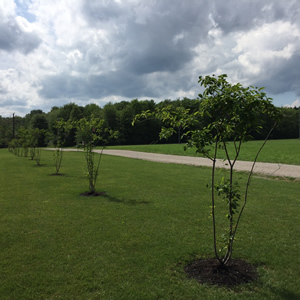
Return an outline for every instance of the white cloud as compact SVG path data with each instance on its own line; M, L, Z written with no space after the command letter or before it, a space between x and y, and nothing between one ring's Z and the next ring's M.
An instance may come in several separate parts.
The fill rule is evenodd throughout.
M255 76L269 73L273 63L278 63L278 60L286 60L290 59L297 49L300 49L300 40L299 42L300 33L299 28L289 22L277 21L278 22L264 24L261 26L251 30L247 33L243 32L237 33L235 38L237 45L233 50L236 54L241 65L245 70L244 72L249 74L251 76Z
M289 105L283 105L286 107L292 107L292 108L296 107L300 107L300 99L295 100L294 102Z
M184 33L178 33L180 34L176 34L173 39L173 42L175 45L178 44L179 41L183 39L184 39Z
M27 33L34 31L34 26L23 17L22 16L18 16L14 19L16 19L16 23L19 25L20 29L24 32L29 32Z
M12 17L15 15L16 6L13 0L5 0L0 2L0 20L1 18L2 22L6 22Z

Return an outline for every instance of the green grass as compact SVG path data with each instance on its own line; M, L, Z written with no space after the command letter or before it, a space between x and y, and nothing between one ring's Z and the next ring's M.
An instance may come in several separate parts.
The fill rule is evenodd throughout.
M259 265L260 281L231 290L199 284L193 280L187 279L183 270L184 265L196 257L212 256L211 221L209 217L209 190L205 188L211 169L183 165L163 164L117 157L103 156L97 190L107 192L105 197L83 197L79 194L87 190L88 183L84 175L84 153L65 153L61 171L64 176L50 176L54 171L51 151L42 151L41 168L27 158L17 157L2 148L0 155L0 299L296 299L300 297L299 274L299 212L300 182L253 177L249 198L249 202L244 214L235 247L234 256ZM247 175L239 173L239 180L244 183Z
M279 163L296 165L300 165L300 139L289 139L287 140L269 140L261 152L258 161L263 162ZM141 145L119 146L109 147L109 149L116 149L133 150L137 151L158 153L178 155L195 156L201 156L198 154L196 154L194 149L189 149L186 151L184 151L184 144L155 144L153 145ZM255 155L263 141L251 141L244 143L238 160L253 161ZM230 153L233 155L234 148L233 143L230 143L229 146ZM224 152L220 150L218 157L222 159L225 158Z

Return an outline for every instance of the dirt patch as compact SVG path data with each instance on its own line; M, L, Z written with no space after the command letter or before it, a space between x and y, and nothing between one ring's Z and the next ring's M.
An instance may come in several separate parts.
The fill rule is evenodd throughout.
M254 281L258 279L258 273L256 267L243 260L237 259L233 259L225 266L220 267L219 262L215 259L199 259L194 261L187 265L184 269L189 278L196 279L199 283L206 284L229 287L230 288L242 284L248 283Z

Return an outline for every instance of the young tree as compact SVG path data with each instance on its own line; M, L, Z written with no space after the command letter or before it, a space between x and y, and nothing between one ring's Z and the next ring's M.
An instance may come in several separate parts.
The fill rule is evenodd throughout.
M101 119L92 117L92 118L88 120L84 118L74 123L76 127L76 134L77 140L83 144L87 166L87 176L89 183L89 190L88 195L96 195L96 184L98 176L101 159L104 147L108 142L111 138L117 138L117 131L109 130L105 125L105 121ZM95 158L96 154L93 150L95 146L100 144L102 147L98 160Z
M30 144L30 138L28 129L26 129L22 127L17 132L17 136L19 147L18 155L22 156L27 157L28 155Z
M240 84L230 84L227 80L225 74L218 77L214 76L199 77L199 82L205 89L203 93L198 95L201 100L198 112L190 113L189 109L179 108L172 110L171 107L166 107L153 113L147 111L136 116L135 121L142 118L157 117L165 124L160 134L160 138L167 138L175 132L176 127L180 126L184 129L190 128L185 134L188 139L187 146L196 148L196 152L200 153L212 161L211 188L211 211L213 230L213 235L214 253L221 267L225 265L231 260L234 242L238 226L247 201L249 185L253 170L259 154L266 142L271 132L276 125L279 117L279 111L272 103L270 98L260 89L252 87L244 87ZM260 132L262 128L261 125L266 116L273 121L273 125L254 158L253 164L246 183L245 192L243 196L243 203L240 203L242 198L239 189L239 185L235 178L234 167L241 151L243 143L251 139L254 132ZM228 223L225 235L225 239L221 248L217 243L216 222L216 196L220 196L227 207L226 219ZM221 148L224 152L229 168L229 179L222 178L219 182L216 182L216 165L218 152ZM234 143L234 152L231 156L228 148L228 142ZM198 123L199 127L195 129L191 129L197 125ZM201 127L199 117L201 117ZM218 204L218 208L222 205Z
M54 138L52 135L54 146L55 144L55 149L53 153L53 158L55 169L55 175L59 175L59 171L61 167L62 163L63 155L63 151L62 147L64 146L66 139L69 133L72 128L72 123L69 121L59 120L61 121L56 121L54 126L56 130L56 135Z
M38 166L39 165L40 166L41 155L41 151L38 147L37 149L39 138L40 140L41 135L44 135L45 130L36 129L38 128L32 129L26 129L22 127L18 130L17 134L17 138L13 139L10 144L9 147L10 149L14 149L15 154L19 155L17 156L22 156L27 157L29 151L31 160L35 160Z
M240 219L246 205L250 181L257 158L259 154L277 123L279 116L279 110L271 103L272 99L267 96L262 90L251 86L246 88L239 84L232 85L226 79L227 75L222 75L218 77L212 76L200 77L199 82L205 89L203 93L198 95L202 100L200 106L200 113L202 118L206 118L207 124L201 131L197 130L191 132L190 146L195 146L198 152L201 153L211 160L213 165L211 183L211 191L214 245L215 254L221 265L226 265L232 256L233 245ZM240 153L242 144L251 139L254 132L260 132L262 128L263 120L267 117L274 122L268 133L263 144L258 150L253 162L252 168L249 174L244 195L244 199L243 204L239 204L241 197L239 190L237 181L234 180L234 167ZM215 193L223 198L227 206L227 212L228 225L225 240L224 255L220 257L217 251L215 217ZM220 148L224 149L229 168L229 180L222 178L220 182L216 184L215 179L215 168L217 153ZM233 142L235 151L233 155L229 155L228 144L229 141Z
M44 135L44 131L45 130L36 128L34 129L27 129L27 140L29 147L30 156L31 160L37 159L36 161L39 166L40 164L40 151L38 148L39 138L40 140L41 135Z
M12 153L16 155L18 155L19 143L19 139L15 138L11 140L8 145L8 150Z
M40 166L42 165L40 163L41 159L41 149L37 147L35 150L35 154L34 159L39 167Z

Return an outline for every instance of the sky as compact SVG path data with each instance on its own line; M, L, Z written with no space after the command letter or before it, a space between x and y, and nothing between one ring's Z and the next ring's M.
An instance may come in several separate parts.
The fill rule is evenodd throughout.
M199 76L227 74L231 83L239 82L245 86L265 87L265 91L276 106L300 106L300 0L145 0L0 0L0 115L8 117L14 114L23 116L36 108L47 112L54 106L61 106L71 102L84 106L90 103L95 103L102 107L109 102L129 101L133 99L162 101L168 99L174 100L185 97L195 99L202 90L198 82Z

